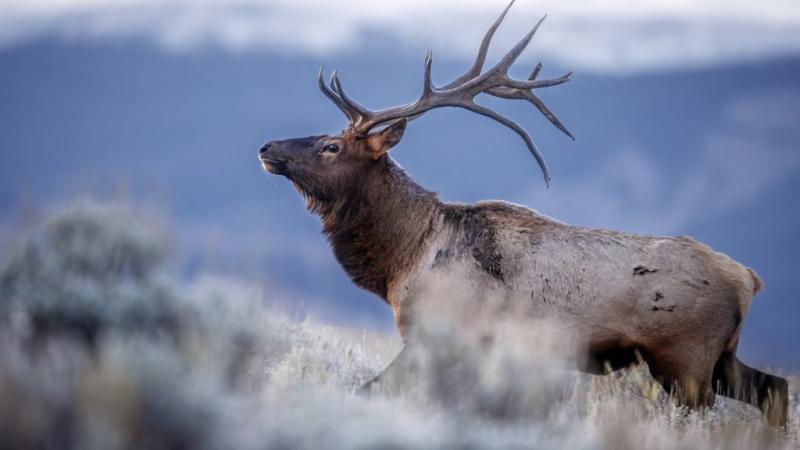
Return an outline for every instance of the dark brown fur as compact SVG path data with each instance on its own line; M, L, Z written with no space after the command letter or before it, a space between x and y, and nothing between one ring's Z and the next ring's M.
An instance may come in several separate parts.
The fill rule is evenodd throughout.
M460 242L453 243L452 247L466 250L483 270L501 283L505 280L502 255L499 251L497 245L497 231L495 225L489 218L484 208L477 208L471 205L443 204L439 208L443 215L445 223L462 232L464 239Z
M324 232L327 236L337 259L354 282L359 286L378 295L387 302L387 287L396 273L404 273L418 257L424 240L433 227L431 221L441 206L434 194L418 186L384 154L377 162L374 170L364 174L363 181L351 191L346 198L331 202L320 208Z

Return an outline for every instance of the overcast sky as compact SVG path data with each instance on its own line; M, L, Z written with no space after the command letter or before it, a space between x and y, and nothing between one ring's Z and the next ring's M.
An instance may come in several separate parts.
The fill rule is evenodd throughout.
M438 57L470 57L485 30L506 4L506 0L413 0L391 1L357 0L335 2L319 0L0 0L0 46L11 46L45 36L76 40L139 37L150 39L175 52L215 44L234 51L268 49L314 55L358 51L369 37L382 36L396 39L413 51L431 48ZM796 0L670 0L639 1L607 0L519 0L497 37L498 47L506 47L521 36L543 13L550 15L526 58L553 61L581 70L624 72L747 61L800 53L800 3Z

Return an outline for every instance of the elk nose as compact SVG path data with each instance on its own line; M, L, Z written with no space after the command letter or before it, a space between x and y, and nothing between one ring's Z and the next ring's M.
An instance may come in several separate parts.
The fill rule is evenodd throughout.
M259 155L263 155L268 151L274 146L272 142L268 142L261 147L259 151Z

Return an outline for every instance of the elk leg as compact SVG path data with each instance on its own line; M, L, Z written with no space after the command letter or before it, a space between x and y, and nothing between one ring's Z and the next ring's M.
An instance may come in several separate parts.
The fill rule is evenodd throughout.
M652 375L678 404L685 405L692 409L713 407L715 399L715 394L712 388L712 378L713 368L701 361L695 361L685 358L675 357L675 354L663 353L645 358Z
M778 426L785 426L788 418L788 384L785 379L756 370L744 364L732 353L724 353L717 362L713 374L713 385L719 394L754 405L762 411L771 425Z
M415 349L412 345L406 344L401 351L383 372L363 385L357 392L360 395L369 395L378 393L392 396L401 394L412 386L415 380L419 379L420 366Z
M577 368L581 371L597 375L605 375L618 370L636 365L642 360L638 349L631 347L615 346L601 343L590 346L586 352L577 360Z

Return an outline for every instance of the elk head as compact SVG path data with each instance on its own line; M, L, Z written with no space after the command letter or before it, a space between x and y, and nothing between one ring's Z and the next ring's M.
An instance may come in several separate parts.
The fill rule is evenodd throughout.
M408 121L414 120L430 110L442 107L460 107L490 118L513 130L522 138L541 168L545 183L549 185L550 177L544 160L531 137L520 125L490 109L474 102L479 93L506 99L518 99L530 102L552 123L571 138L571 134L541 100L533 93L534 89L558 85L569 80L571 72L559 78L536 80L542 66L539 62L526 80L513 79L508 74L509 69L531 40L544 18L497 63L486 72L481 73L493 35L513 3L513 0L485 34L474 62L467 72L455 80L441 87L433 85L431 79L432 56L430 50L425 58L422 91L419 97L409 104L375 111L367 109L346 94L336 72L332 73L329 84L323 80L324 69L320 69L318 76L319 89L349 118L349 125L341 134L333 136L326 135L270 142L261 147L259 154L263 166L267 171L288 177L304 195L315 202L327 202L349 193L370 171L375 170L389 157L385 154L400 141Z

